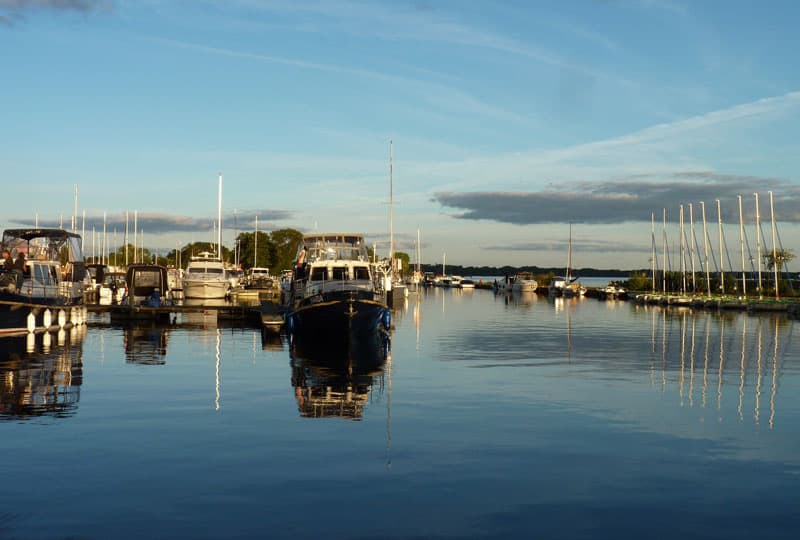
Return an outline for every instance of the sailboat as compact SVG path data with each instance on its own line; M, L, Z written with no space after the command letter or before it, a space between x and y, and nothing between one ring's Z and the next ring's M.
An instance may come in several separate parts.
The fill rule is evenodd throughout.
M571 223L569 229L568 250L567 263L564 276L554 276L551 280L548 290L549 296L557 296L570 297L583 296L587 289L575 281L579 278L571 275L572 267L572 242Z

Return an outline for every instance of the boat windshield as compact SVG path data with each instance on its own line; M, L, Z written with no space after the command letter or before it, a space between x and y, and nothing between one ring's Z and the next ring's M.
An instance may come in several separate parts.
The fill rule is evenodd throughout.
M298 249L298 258L304 246L308 250L306 258L308 262L335 260L350 260L367 261L368 257L363 237L359 235L345 234L326 234L322 235L308 235L304 237L303 241Z

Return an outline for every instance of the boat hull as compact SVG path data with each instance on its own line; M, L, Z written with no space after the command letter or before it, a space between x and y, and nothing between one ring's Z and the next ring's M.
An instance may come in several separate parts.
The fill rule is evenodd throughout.
M356 340L373 336L386 329L388 307L383 303L375 300L359 298L336 298L313 303L298 307L288 314L289 329L296 337L304 337L311 336L330 342Z
M228 281L193 280L185 278L183 280L183 292L184 298L205 299L218 299L225 298L228 293L229 285Z

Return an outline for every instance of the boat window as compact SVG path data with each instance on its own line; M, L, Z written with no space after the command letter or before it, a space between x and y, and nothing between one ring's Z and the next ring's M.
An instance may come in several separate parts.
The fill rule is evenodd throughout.
M50 270L51 266L36 264L33 267L33 279L40 284L47 286L54 285L56 284L54 277Z
M369 280L370 278L369 271L368 267L364 266L354 266L354 279L359 280Z
M312 269L311 280L314 281L324 281L327 277L327 268L323 267L315 267Z
M332 280L345 280L349 279L348 271L348 267L333 267L333 273Z
M224 270L220 268L208 267L205 270L206 273L213 274L222 274Z

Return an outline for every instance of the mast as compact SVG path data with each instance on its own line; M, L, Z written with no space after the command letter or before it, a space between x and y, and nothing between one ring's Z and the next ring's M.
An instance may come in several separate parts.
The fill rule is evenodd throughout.
M687 284L686 277L685 251L684 232L684 206L680 204L679 217L679 243L681 274L681 278L682 294L686 295L686 288Z
M773 255L772 263L774 272L775 294L776 299L780 298L779 292L778 271L778 267L776 237L776 228L773 198L773 192L769 190L771 216L771 220Z
M256 215L255 218L255 224L254 247L254 259L253 266L256 267L258 266L257 262L258 244L258 215Z
M417 234L417 271L418 277L421 276L421 257L420 234L420 230L418 227Z
M77 227L78 199L78 186L76 183L74 186L74 206L72 218L72 222L71 226L72 232L76 232Z
M666 282L667 260L667 247L666 224L666 208L663 208L662 243L663 252L662 259L663 266L662 273L662 292L666 295Z
M125 240L124 238L125 246L125 266L127 267L129 263L128 258L128 253L129 231L129 213L126 209L125 215L126 219L125 226Z
M655 213L651 212L651 246L652 250L651 257L652 281L652 289L654 293L656 290L656 248L654 230L654 214Z
M701 205L703 225L704 246L705 256L705 265L707 288L707 295L711 297L710 274L708 254L709 250L708 242L707 225L704 201L701 201Z
M739 218L740 230L740 249L741 255L742 277L742 295L746 297L746 281L745 258L744 229L743 221L742 198L741 194L737 195L738 201Z
M103 236L101 246L102 246L101 255L101 264L108 264L107 249L107 214L105 210L103 213Z
M716 198L718 217L718 229L719 241L720 285L720 290L723 296L725 292L724 283L724 275L723 252L723 236L721 214L721 209L720 200Z
M217 243L218 259L221 260L222 258L222 253L221 249L222 245L222 220L221 216L222 210L222 175L223 174L219 173L218 186L218 220Z
M755 199L756 232L757 236L757 258L758 280L758 286L759 298L763 298L761 262L762 253L761 248L761 232L760 221L759 198L758 193L754 193Z
M445 262L446 260L446 252L444 253L443 254L442 273L443 277L446 276L446 270L445 272L446 266Z
M694 231L693 216L693 207L692 203L689 203L690 229L690 244L689 248L690 258L691 274L692 288L692 292L696 292L695 265L695 257L694 248L696 244L696 240Z
M389 173L390 171L390 198L389 202L390 216L390 241L389 256L392 270L392 274L394 274L394 252L393 229L393 143L390 139Z
M138 222L138 210L134 209L134 231L133 240L134 254L133 252L134 258L134 264L138 262L137 251L137 244Z
M571 276L571 223L569 223L568 247L567 266L565 270L565 286L569 285Z

